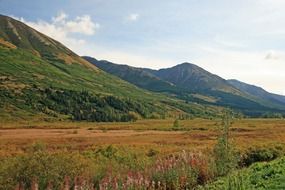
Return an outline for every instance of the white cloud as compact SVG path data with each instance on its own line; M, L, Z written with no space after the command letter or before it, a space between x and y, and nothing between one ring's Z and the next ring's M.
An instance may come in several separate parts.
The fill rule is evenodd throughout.
M76 37L75 38L73 34L91 35L95 34L96 30L101 26L97 23L94 23L89 15L87 15L79 16L72 20L73 19L68 19L68 15L63 12L62 12L56 16L52 18L50 22L41 20L35 21L37 22L27 21L23 18L19 18L13 17L16 19L21 21L40 32L62 43L75 51L79 51L79 46L77 45L84 44L85 44L85 40L81 38Z
M283 56L282 53L271 50L266 54L265 59L268 60L276 60L283 59L285 57L283 53Z
M60 13L55 17L52 18L53 22L58 23L66 21L64 20L67 19L68 15L63 12Z
M130 21L137 21L139 19L140 15L136 13L131 13L133 14L128 15L127 20Z
M137 67L160 68L164 65L173 65L176 61L171 61L164 59L160 59L156 57L152 56L133 53L126 52L110 48L102 48L91 42L86 43L84 39L73 37L71 33L78 33L86 35L93 35L100 26L99 24L93 22L88 15L77 17L73 20L68 20L68 15L62 12L56 16L52 18L50 22L40 20L35 22L27 21L25 19L12 16L16 19L21 21L42 33L43 33L52 38L57 40L62 43L75 52L80 55L85 55L92 56L98 59L102 59L122 64L126 64ZM130 20L135 21L140 16L137 14L131 14L129 18Z
M87 35L92 35L96 32L94 31L100 27L101 26L97 23L93 23L90 16L88 15L84 15L80 17L76 17L76 19L74 20L67 21L63 20L63 26L65 29L67 31L75 33L79 33Z

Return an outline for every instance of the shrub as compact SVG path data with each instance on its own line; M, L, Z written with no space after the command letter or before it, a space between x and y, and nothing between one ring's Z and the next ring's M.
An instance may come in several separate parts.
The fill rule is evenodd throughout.
M153 156L157 155L158 151L155 150L151 148L151 150L150 148L146 155L149 157L153 157Z
M180 127L179 121L180 120L176 119L173 124L172 128L175 130L178 130Z
M241 159L239 163L240 166L248 166L256 162L269 161L273 160L283 155L285 151L282 145L281 146L277 145L270 147L262 146L249 148L246 152L242 154Z
M229 138L229 129L232 123L232 118L231 114L227 112L223 117L222 124L222 132L218 138L218 141L214 148L214 156L215 162L216 172L218 176L222 176L227 174L235 168L236 168L237 164L237 157L235 153L233 145Z

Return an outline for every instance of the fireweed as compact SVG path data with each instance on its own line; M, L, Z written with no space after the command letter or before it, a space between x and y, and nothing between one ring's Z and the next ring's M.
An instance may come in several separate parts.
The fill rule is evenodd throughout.
M201 153L186 153L184 150L182 153L158 159L151 167L142 172L129 172L124 176L112 176L112 173L110 173L101 180L98 186L99 190L124 189L133 190L154 189L190 189L194 187L199 184L203 184L213 177L213 172L212 174L211 167L212 161L205 156Z

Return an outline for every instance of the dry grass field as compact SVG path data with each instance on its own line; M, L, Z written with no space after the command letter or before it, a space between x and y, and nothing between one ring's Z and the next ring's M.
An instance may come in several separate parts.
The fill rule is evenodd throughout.
M218 176L224 176L237 167L246 167L256 162L267 161L282 157L285 151L285 120L279 119L250 119L234 120L229 129L229 133L226 133L221 120L206 120L202 119L184 120L140 120L135 122L117 123L104 123L70 122L65 121L59 122L23 122L1 123L0 128L0 168L0 185L3 189L14 189L22 184L29 189L36 183L43 189L52 184L56 189L60 189L64 184L74 188L78 183L82 187L86 184L97 189L115 189L120 185L129 189L191 189L207 183L211 185L211 181L216 180ZM282 159L274 164L274 177L283 167ZM272 177L270 184L276 185L281 179ZM225 141L221 141L222 134L228 134L226 138L230 145L224 144ZM242 176L250 179L253 172L249 172ZM223 182L223 187L227 187L227 178ZM76 181L81 176L82 184ZM267 169L262 174L267 175ZM217 189L214 182L213 189Z
M11 155L23 153L27 148L36 143L44 143L49 151L55 151L63 149L71 151L80 151L93 149L99 146L107 146L111 144L118 147L125 147L132 148L139 151L147 151L152 148L162 154L185 150L194 151L211 149L213 144L215 144L220 129L221 121L217 120L211 120L195 119L193 120L183 120L179 121L180 128L173 130L173 120L141 120L136 122L124 123L95 123L73 122L41 122L29 123L25 122L1 124L0 133L0 155ZM267 146L281 144L285 143L285 120L269 119L245 119L234 121L230 134L238 149L247 149L254 146Z

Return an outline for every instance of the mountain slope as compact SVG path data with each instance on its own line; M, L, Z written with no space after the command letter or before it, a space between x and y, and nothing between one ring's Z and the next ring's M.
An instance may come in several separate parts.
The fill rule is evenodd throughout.
M99 61L94 58L86 56L83 56L84 59L93 64L97 67L105 71L106 72L116 76L137 86L145 89L157 92L162 92L169 91L169 92L177 90L175 86L172 84L161 79L149 72L142 70L144 69L132 67L127 65L122 65L116 64L106 61Z
M185 63L166 69L155 70L144 68L137 68L124 65L120 65L105 61L99 61L93 58L88 57L84 57L85 59L94 64L101 69L107 72L117 76L135 85L145 89L167 93L173 95L178 98L191 102L201 103L205 105L216 105L229 107L241 111L247 115L256 116L261 115L266 112L281 112L285 107L277 105L271 102L247 93L237 88L226 80L203 69L193 64Z
M50 38L45 35L40 33L17 20L11 18L6 16L0 15L0 27L1 25L0 34L1 39L0 44L4 45L6 44L12 44L12 46L26 50L38 57L44 58L51 61L56 60L61 60L68 64L77 63L93 69L97 69L93 65L89 63L58 42Z
M213 97L217 99L216 105L227 106L231 107L231 108L240 110L245 113L253 116L257 115L261 115L266 112L284 112L285 108L285 104L280 105L268 100L261 97L257 97L247 93L237 88L226 80L203 69L193 64L187 63L182 63L184 64L177 65L171 68L163 69L156 71L150 71L154 74L160 78L172 83L179 87L183 87L193 92L198 93L204 95Z
M276 94L270 93L260 87L253 85L248 84L234 79L229 80L227 81L236 88L243 92L255 97L272 103L273 104L277 105L276 106L280 105L285 104L285 96L278 95Z
M25 119L30 118L52 118L97 121L129 121L140 117L145 118L164 117L180 115L197 116L213 116L218 114L220 109L210 106L204 111L204 106L191 104L186 104L182 101L146 91L101 70L92 64L77 55L60 43L40 33L26 25L9 17L4 16L0 16L0 96L1 100L0 105L0 117L3 122L4 119L11 120L19 118Z
M229 92L235 94L241 94L239 91L227 83L227 81L218 76L211 73L201 68L196 65L188 63L182 63L171 68L161 69L157 71L153 71L152 73L156 75L158 77L166 81L168 81L178 86L183 87L187 89L191 89L193 91L198 91L217 90L225 92Z

